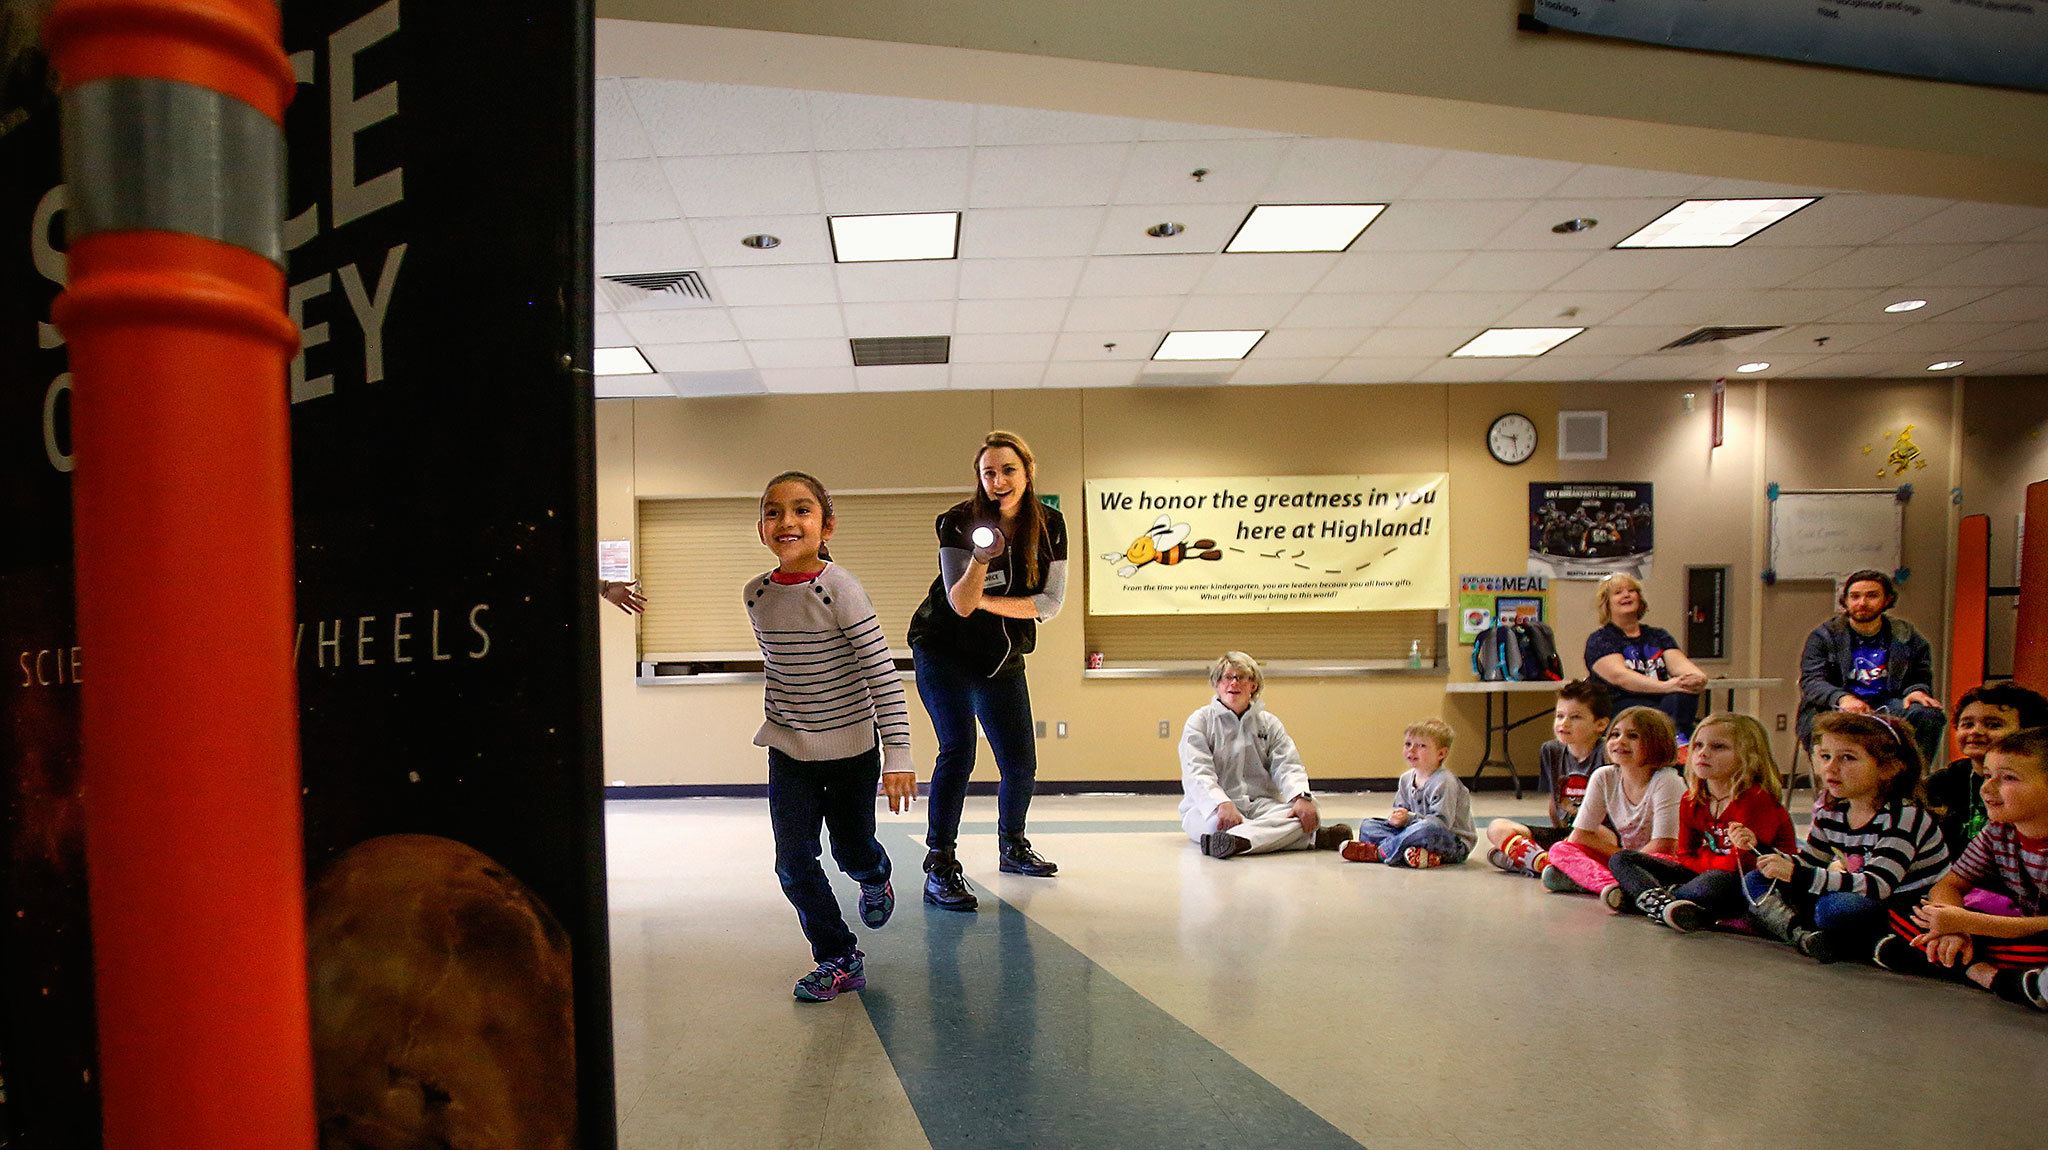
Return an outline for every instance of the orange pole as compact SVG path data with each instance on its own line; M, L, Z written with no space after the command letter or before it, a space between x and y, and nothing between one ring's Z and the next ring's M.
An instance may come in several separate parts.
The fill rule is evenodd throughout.
M105 1146L112 1150L310 1150L315 1140L306 983L296 689L291 653L293 564L286 371L297 333L286 316L280 251L185 223L224 218L263 234L283 207L254 193L235 203L236 151L177 150L229 122L272 177L292 81L272 0L58 0L45 31L62 89L70 215L69 288L56 307L73 370L74 509L79 628L89 670L81 682L88 856ZM172 186L206 154L226 157L195 186L229 189L195 216L193 187ZM181 161L152 167L122 152L130 127L149 156ZM194 99L215 101L220 117L178 115Z
M2048 690L2048 481L2039 481L2027 486L2025 502L2026 527L2022 544L2019 605L2014 646L2014 681L2038 691Z

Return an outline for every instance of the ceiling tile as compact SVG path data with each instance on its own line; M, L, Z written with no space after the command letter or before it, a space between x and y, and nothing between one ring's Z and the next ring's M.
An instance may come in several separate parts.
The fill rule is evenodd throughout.
M725 341L643 346L641 349L655 370L666 373L681 373L744 370L756 366L748 351L748 345L737 341Z
M836 303L839 297L832 266L822 264L803 264L754 267L723 267L705 273L714 299L728 306L763 306L801 304Z
M1877 242L1888 244L1911 243L1993 243L2008 240L2048 223L2048 209L2010 205L1961 201L1885 236Z
M823 338L794 340L752 340L746 345L756 367L764 369L850 367L852 363L850 347L845 339Z
M1059 336L1052 353L1053 360L1069 362L1099 362L1148 359L1161 342L1166 330L1165 325L1154 328L1135 329L1116 331L1069 331Z
M1542 252L1538 251L1482 251L1473 253L1434 284L1434 291L1533 291L1543 288L1592 259L1594 254L1589 251Z
M1176 330L1233 330L1270 329L1281 324L1299 297L1291 296L1234 295L1230 296L1196 296L1188 298L1176 316L1172 326Z
M948 300L959 294L963 271L970 261L899 261L880 263L841 264L834 267L840 299L847 303L890 302L910 300Z
M1927 355L1934 359L1946 358L1950 352L1970 345L1985 346L1984 341L2015 326L2009 323L1974 324L1948 322L1944 316L1943 320L1916 324L1865 342L1857 348L1858 352L1871 354L1890 353ZM2029 349L2021 347L1997 350L2021 351Z
M1682 357L1663 355L1634 359L1599 375L1603 380L1654 381L1713 380L1727 371L1718 357Z
M1711 263L1711 257L1722 253L1693 251L1611 250L1602 252L1576 270L1567 274L1551 285L1550 291L1606 290L1647 290L1667 287L1678 279Z
M1019 389L1040 387L1046 370L1046 365L1042 363L1010 364L975 364L953 363L949 375L949 386L954 390L977 389Z
M650 159L598 161L595 166L594 220L598 223L670 219L680 214L674 197L657 161Z
M1952 201L1924 197L1851 193L1835 193L1826 195L1740 244L1741 248L1851 246L1869 244L1945 209Z
M951 334L955 303L951 301L905 301L843 305L846 336L859 338Z
M1097 207L1063 207L1053 208L980 209L967 211L962 218L961 254L970 259L1054 257L1084 255L1091 251L1101 230L1105 209Z
M1995 363L1990 374L2005 376L2048 376L2048 352L2038 352Z
M1112 298L1092 297L1075 299L1065 318L1064 327L1068 332L1097 333L1125 330L1141 330L1162 332L1168 329L1185 300L1184 296L1130 296Z
M1711 179L1697 174L1654 171L1588 164L1575 171L1548 193L1552 199L1607 199L1656 198L1668 208L1676 201L1691 197Z
M1304 293L1321 281L1335 266L1339 257L1334 254L1295 253L1275 254L1223 254L1216 258L1193 290L1206 294L1263 294Z
M622 81L618 79L599 79L594 86L595 158L599 161L650 157L652 153L639 119L628 98Z
M635 272L685 270L698 268L702 261L692 231L684 220L668 220L596 225L594 239L594 268L599 275Z
M1418 199L1463 199L1538 198L1548 194L1581 166L1577 163L1463 151L1445 151L1406 192L1408 197Z
M2048 318L2048 286L2022 286L2009 288L1963 306L1945 315L1943 319L1963 322L1994 321L2020 322Z
M674 398L677 392L665 377L657 374L619 377L599 377L594 380L594 397L599 400L645 398Z
M1973 301L1995 293L1999 289L1986 287L1970 288L1940 287L1934 288L1908 284L1869 295L1841 310L1823 318L1828 322L1877 322L1893 326L1903 326L1931 319ZM1883 309L1890 304L1909 297L1927 300L1927 307L1904 313L1886 313Z
M618 316L608 314L599 314L594 317L593 346L598 347L626 346L633 343L633 339Z
M821 152L834 151L967 146L973 143L974 105L952 102L812 91L807 97L813 148Z
M1432 360L1446 356L1476 335L1478 330L1468 327L1450 328L1383 328L1373 333L1360 343L1353 358L1428 357Z
M1050 332L1026 333L979 333L954 335L951 347L951 361L958 363L1014 363L1043 362L1051 357L1057 336Z
M1263 203L1389 203L1404 196L1437 156L1434 149L1397 144L1337 139L1294 139L1257 198Z
M1055 361L1046 367L1042 385L1051 388L1126 386L1135 382L1140 368L1139 363L1130 361L1063 362Z
M1218 253L1234 234L1249 209L1242 203L1218 205L1175 205L1159 204L1110 207L1093 252L1098 255L1123 254ZM1179 223L1186 229L1176 236L1165 237L1148 236L1147 229L1162 222Z
M1413 381L1426 369L1438 362L1440 356L1407 356L1403 357L1355 357L1342 360L1324 376L1323 382L1336 384L1397 383Z
M1467 257L1466 253L1457 251L1376 251L1350 251L1340 255L1330 271L1314 288L1318 293L1381 293L1422 291L1434 285Z
M1271 331L1256 347L1249 358L1254 360L1273 359L1308 359L1328 357L1345 357L1351 355L1372 329L1363 327L1349 328L1284 328Z
M1216 256L1190 254L1183 255L1095 257L1089 260L1075 291L1079 296L1132 296L1185 294L1193 288Z
M1992 352L2026 353L2048 349L2048 323L2036 322L2012 325L1990 324L1971 324L1970 327L1982 327L1982 331L1975 335L1968 335L1950 344L1954 351L1974 355Z
M1520 358L1445 358L1431 364L1415 376L1416 382L1474 383L1504 381L1524 361Z
M1660 326L1594 326L1568 340L1549 353L1549 357L1612 356L1631 358L1655 353L1665 345L1687 334L1695 325L1664 325Z
M1145 204L1150 203L1232 205L1242 212L1271 177L1288 142L1282 138L1199 141L1145 142L1132 146L1113 201L1120 204ZM1199 169L1206 173L1199 181L1191 174Z
M1823 197L1838 193L1826 187L1802 184L1786 184L1734 178L1714 178L1703 185L1693 194L1693 198L1788 198Z
M1868 246L1849 250L1839 258L1789 282L1789 286L1804 288L1883 288L1906 283L1937 268L1953 263L1982 249L1972 245L1927 245Z
M1621 325L1688 323L1696 325L1787 325L1812 322L1854 304L1864 294L1855 290L1788 290L1659 291L1618 314L1611 322Z
M738 307L728 309L733 325L743 340L768 340L841 337L847 334L838 307L827 305L795 305L789 306Z
M892 213L963 210L973 152L965 148L913 148L889 151L826 152L815 154L815 166L825 209L832 214Z
M947 388L949 380L949 364L919 364L864 367L854 367L856 389L863 392L880 392L938 390Z
M855 390L854 376L852 367L832 368L778 369L764 369L759 373L766 391L770 393L795 394L850 392Z
M1501 200L1402 199L1390 204L1352 245L1351 252L1438 250L1470 251L1488 247L1491 239L1528 210L1529 201Z
M638 78L623 81L656 155L667 156L808 151L811 143L804 92L769 88Z
M813 213L820 209L816 177L808 153L784 153L763 155L682 157L663 160L662 166L685 216L702 217Z
M1303 384L1318 382L1340 362L1334 357L1315 358L1265 359L1246 359L1233 374L1230 381L1232 385L1280 385Z
M1601 291L1539 292L1499 318L1498 325L1505 326L1590 326L1606 323L1623 310L1646 297L1648 293L1640 291L1605 292Z
M1488 247L1509 250L1560 251L1575 250L1604 251L1672 208L1677 201L1672 198L1642 198L1562 199L1553 197L1536 201L1492 237ZM1576 233L1558 233L1551 230L1560 223L1574 218L1589 218L1597 221L1594 227Z
M1796 353L1819 355L1833 355L1853 350L1873 340L1893 333L1899 329L1895 326L1882 323L1820 323L1796 325L1767 336L1746 347L1767 359L1774 354ZM1825 338L1826 344L1816 345L1814 340Z
M1924 370L1924 363L1911 368L1905 359L1896 354L1853 353L1848 354L1823 356L1785 371L1787 377L1804 378L1854 379L1896 377L1908 370Z
M1989 248L1918 277L1916 282L1932 285L1975 286L2010 286L2037 282L2048 276L2048 244L2003 244Z
M961 333L1051 332L1059 331L1070 301L1066 298L1046 299L988 300L963 300L956 305L954 331Z
M977 148L975 153L969 202L974 208L1091 206L1111 203L1130 146L1122 144L1066 144L1052 145Z
M1284 322L1291 328L1361 328L1382 326L1396 314L1420 297L1411 293L1387 294L1314 294L1303 297L1286 317Z
M1673 282L1671 286L1678 289L1775 288L1836 260L1851 249L1841 247L1809 248L1744 246L1716 254L1718 258Z
M1135 124L1135 140L1213 140L1242 139L1287 139L1289 134L1241 127L1195 124L1175 121L1141 120Z
M1619 367L1631 357L1621 356L1588 356L1566 357L1552 354L1538 357L1511 371L1508 378L1520 381L1558 382L1589 381L1603 373Z
M671 373L664 376L679 397L708 397L759 394L765 392L766 388L758 372L749 369L740 371L715 372Z
M740 338L726 310L721 308L703 309L677 309L625 314L618 317L635 343L643 347L675 343L732 341Z
M1126 141L1136 138L1140 122L1133 119L1037 109L984 105L976 108L974 143L978 145L1022 145Z
M829 264L833 260L823 217L813 214L802 215L705 218L691 220L691 226L705 265L714 267L729 266L758 266L776 264ZM774 249L758 250L746 247L739 241L752 234L776 235L780 242Z
M1039 298L1072 295L1088 261L1077 257L1049 259L965 259L960 261L958 295L962 299Z
M1529 298L1526 292L1429 292L1421 295L1387 322L1390 327L1449 327L1468 326L1476 330L1495 324L1498 318Z

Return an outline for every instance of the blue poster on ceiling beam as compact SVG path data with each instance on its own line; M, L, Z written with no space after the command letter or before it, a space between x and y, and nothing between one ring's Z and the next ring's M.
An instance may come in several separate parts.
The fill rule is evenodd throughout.
M2048 91L2048 0L1821 0L1808 4L1758 0L1535 0L1534 15L1543 24L1569 31L1696 49L1769 57L1984 85Z

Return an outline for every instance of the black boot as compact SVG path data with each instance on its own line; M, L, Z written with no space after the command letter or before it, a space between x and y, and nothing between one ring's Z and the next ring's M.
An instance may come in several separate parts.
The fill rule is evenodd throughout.
M965 881L961 867L952 851L929 850L923 868L926 874L924 901L945 910L974 913L978 908L978 900Z
M1028 839L1018 836L999 836L999 870L1005 873L1012 873L1035 877L1051 877L1058 871L1057 865L1046 860L1033 849Z
M1775 890L1770 890L1761 898L1754 901L1748 914L1749 921L1764 934L1797 949L1802 953L1824 964L1833 962L1836 956L1825 932L1804 927L1798 924L1798 911Z

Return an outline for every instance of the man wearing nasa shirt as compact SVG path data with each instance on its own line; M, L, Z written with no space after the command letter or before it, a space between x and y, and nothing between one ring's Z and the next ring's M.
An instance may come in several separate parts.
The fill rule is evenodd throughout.
M1868 568L1848 575L1837 601L1842 611L1813 630L1807 639L1801 661L1801 701L1798 722L1801 744L1810 745L1813 720L1827 710L1867 713L1882 712L1903 717L1914 730L1924 761L1935 761L1945 730L1945 717L1932 691L1931 647L1910 622L1887 614L1898 596L1891 576Z

